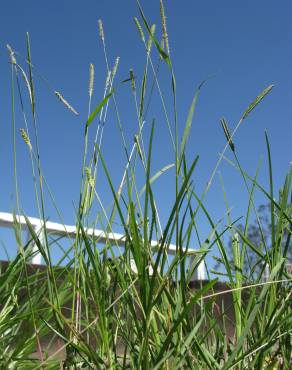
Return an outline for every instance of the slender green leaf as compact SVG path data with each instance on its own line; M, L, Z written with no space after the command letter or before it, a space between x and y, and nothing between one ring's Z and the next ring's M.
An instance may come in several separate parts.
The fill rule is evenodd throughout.
M114 91L113 89L97 106L93 112L90 115L86 122L86 127L87 127L91 124L102 108L107 102L112 95L113 95Z
M174 163L167 165L163 167L163 168L158 171L150 178L149 183L150 184L154 183L159 177L170 169L174 167ZM146 189L146 185L144 185L139 194L139 196L142 196Z
M181 148L180 165L182 160L182 159L185 154L185 150L187 142L189 138L191 128L196 105L199 94L202 87L205 84L206 80L205 80L200 83L194 96L190 107L183 135L181 144Z

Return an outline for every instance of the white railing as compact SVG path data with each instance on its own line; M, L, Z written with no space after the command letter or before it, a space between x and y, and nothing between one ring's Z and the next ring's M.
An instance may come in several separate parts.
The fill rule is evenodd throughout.
M125 235L117 233L106 233L102 230L90 228L86 228L85 231L88 235L96 237L99 243L104 244L109 241L121 247L123 247L125 243ZM47 234L53 235L61 237L72 238L76 237L77 231L76 226L69 225L65 225L49 221L46 221L45 223ZM14 216L18 224L22 229L27 231L27 241L31 240L25 216L17 215L13 216L11 213L0 212L0 226L11 228L14 224ZM27 217L31 225L34 229L40 241L44 242L44 225L43 221L37 218ZM194 280L205 280L205 267L204 260L202 260L195 271ZM41 254L39 253L37 245L32 240L31 247L34 254L32 261L33 264L42 264ZM168 247L168 253L173 256L176 252L176 246L171 244ZM197 251L193 249L188 249L188 252L193 259ZM157 242L152 240L151 245L153 249L157 249ZM131 264L133 270L135 271L134 260Z

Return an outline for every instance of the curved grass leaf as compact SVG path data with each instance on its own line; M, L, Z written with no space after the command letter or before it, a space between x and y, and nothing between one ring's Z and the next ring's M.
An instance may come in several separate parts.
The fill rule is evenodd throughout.
M95 109L90 115L86 122L86 127L88 128L89 126L93 121L102 108L107 102L114 92L114 90L112 90L97 106Z
M156 174L152 176L149 181L149 185L156 181L161 175L170 169L174 167L174 165L173 163L165 166L161 169L155 173ZM139 196L142 196L146 189L146 185L144 185L139 194Z
M180 163L179 167L180 167L182 160L183 157L185 153L185 149L190 133L190 131L192 124L194 113L198 97L201 89L204 84L205 84L206 80L203 80L198 87L196 92L194 96L189 110L187 119L183 135L181 145L181 150Z

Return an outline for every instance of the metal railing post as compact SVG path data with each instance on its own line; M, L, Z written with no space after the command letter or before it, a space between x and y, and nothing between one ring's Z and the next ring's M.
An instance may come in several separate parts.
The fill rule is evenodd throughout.
M26 218L21 215L13 215L10 213L0 212L0 227L6 227L11 228L14 224L14 220L16 219L20 227L24 230L28 230L27 219L34 229L45 251L47 252L46 240L45 240L43 220L31 217ZM88 228L83 229L87 235L95 237L98 243L106 244L110 241L116 246L121 247L125 247L125 235L111 232L106 234L103 230ZM62 237L71 238L75 238L78 231L77 230L76 226L61 224L49 221L45 222L46 231L52 235ZM31 248L34 255L31 260L33 264L42 264L42 257L38 247L28 232L28 241L31 240ZM205 264L203 258L197 267L195 272L193 278L199 280L205 280ZM176 245L170 244L166 246L168 255L173 255L177 253L177 249ZM197 251L193 249L188 249L187 253L188 253L191 265L197 255ZM150 243L151 248L154 254L156 253L159 247L159 243L153 239ZM133 259L131 261L131 267L133 271L138 271ZM153 271L152 267L149 264L149 274L152 275ZM182 251L186 251L184 247Z
M195 279L200 280L204 280L206 279L205 272L205 264L204 259L202 259L199 264L195 272Z
M42 261L42 257L41 253L40 253L37 245L33 239L31 242L31 246L30 246L33 253L34 254L31 261L32 261L33 264L41 265ZM44 246L45 242L45 239L44 230L40 223L39 225L34 226L34 230L38 237L41 244ZM29 234L28 237L30 236Z
M192 279L192 281L199 280L199 281L204 280L206 279L205 264L204 258L203 258L198 265L194 272ZM196 256L191 256L190 259L189 266L193 266L192 265Z
M267 263L265 263L264 272L264 274L263 278L264 282L267 282L269 279L270 275L270 271L269 264Z

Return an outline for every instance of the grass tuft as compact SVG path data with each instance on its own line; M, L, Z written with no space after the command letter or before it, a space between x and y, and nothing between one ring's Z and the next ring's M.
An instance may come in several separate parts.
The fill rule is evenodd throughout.
M24 214L30 239L23 240L19 218L13 213L14 239L20 250L14 258L0 263L0 368L7 369L198 369L291 369L291 333L292 316L290 255L292 228L292 168L291 164L278 195L274 185L271 143L265 133L268 162L268 189L259 183L258 169L255 175L248 174L241 164L233 140L241 124L272 90L273 84L263 90L249 106L234 129L230 130L224 117L220 121L226 141L203 195L199 193L194 185L199 174L197 154L190 159L187 153L199 94L205 81L198 86L192 99L184 127L179 124L176 82L170 54L164 7L160 0L162 33L155 35L155 24L151 27L138 0L139 18L133 18L144 45L145 61L142 78L131 69L129 78L117 84L119 59L111 60L106 49L102 21L98 20L99 36L102 42L106 75L100 101L92 108L94 81L94 64L89 64L88 111L83 119L84 136L79 201L75 207L75 232L66 226L42 170L36 111L42 102L35 103L34 79L39 77L31 61L30 44L28 33L26 69L16 62L14 49L7 45L11 63L11 91L15 192L17 214L23 209L19 189L22 183L18 181L17 133L15 82L24 123L19 133L29 149L36 200L41 226L38 230ZM212 217L212 210L204 199L224 158L242 178L242 187L248 194L246 212L234 220L228 201L228 195L221 180L226 209L218 220ZM102 146L109 110L114 114L109 118L116 121L125 162L124 167L111 174L111 160L106 157ZM171 151L172 159L158 168L154 151L162 146L155 130L155 119L149 124L149 113L155 118L160 103L166 122L165 149ZM125 89L132 99L135 110L129 146L116 97L122 88L131 84L131 89ZM169 209L160 212L156 185L166 174L175 187ZM46 211L49 202L56 210L64 229L65 245L60 235L51 235ZM270 238L265 233L265 229L255 206L256 190L269 204ZM213 255L221 266L216 271L206 264L206 280L195 279L202 262ZM165 66L171 81L170 91L162 89L158 71ZM110 203L106 204L101 194L102 175L106 182ZM55 91L56 96L74 115L79 114L59 92ZM253 215L256 220L258 240L254 240L249 232ZM209 236L200 235L199 225L203 216ZM43 265L31 265L31 260L37 253L42 255ZM229 146L234 157L234 162L223 155ZM33 126L33 151L28 131ZM172 106L168 107L166 101L172 95ZM117 186L116 177L121 171L122 177ZM25 84L18 83L20 72ZM28 90L30 99L22 99ZM118 224L120 234L114 233ZM164 46L157 42L162 38ZM243 219L243 227L237 223Z

